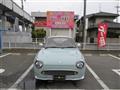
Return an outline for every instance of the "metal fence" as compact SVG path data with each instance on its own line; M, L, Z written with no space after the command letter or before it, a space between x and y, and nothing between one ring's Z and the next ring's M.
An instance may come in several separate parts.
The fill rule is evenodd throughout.
M80 47L82 48L80 49L91 50L120 50L120 43L106 43L106 46L104 47L98 48L98 47L97 43L86 43L85 48ZM82 45L80 46L83 46L83 42Z
M3 49L14 49L12 48L21 49L19 48L24 49L40 49L41 48L39 44L37 43L4 43L3 45Z
M18 48L25 49L40 49L41 48L40 43L46 42L45 41L45 40L46 39L42 38L37 39L39 38L35 38L32 40L34 42L30 43L10 43L12 42L4 43L3 45L3 49L8 49L17 48L20 49ZM81 43L81 45L80 49L83 50L120 50L120 43L106 43L106 46L101 48L99 48L97 47L97 43L87 43L85 44L85 48L83 48L83 43Z
M40 49L41 48L40 43L44 43L45 39L43 38L33 38L31 43L19 43L13 42L15 43L8 41L10 42L7 42L3 43L3 49L9 49L16 48L21 49L19 48L24 49Z

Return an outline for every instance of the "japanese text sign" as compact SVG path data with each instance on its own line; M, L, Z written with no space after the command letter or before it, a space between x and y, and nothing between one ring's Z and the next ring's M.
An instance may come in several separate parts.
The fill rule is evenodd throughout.
M46 27L47 25L46 21L35 21L33 24L37 27Z
M74 28L74 12L69 12L59 11L61 12L57 11L48 11L47 14L47 26L50 28Z
M106 23L100 23L98 26L98 47L102 47L106 46L106 38L107 34L108 24Z

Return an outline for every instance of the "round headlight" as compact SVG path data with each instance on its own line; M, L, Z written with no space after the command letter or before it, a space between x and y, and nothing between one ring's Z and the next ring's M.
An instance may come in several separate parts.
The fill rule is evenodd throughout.
M80 61L76 63L76 67L80 69L82 69L84 66L84 62L82 61Z
M43 67L43 63L40 61L35 61L35 64L36 68L40 69L41 68Z

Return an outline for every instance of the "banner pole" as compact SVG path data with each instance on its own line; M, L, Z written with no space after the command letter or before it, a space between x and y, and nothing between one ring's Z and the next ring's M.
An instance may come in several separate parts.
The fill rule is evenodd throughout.
M49 29L50 31L50 38L51 36L51 28Z
M69 37L72 37L71 33L72 35L71 30L69 27Z

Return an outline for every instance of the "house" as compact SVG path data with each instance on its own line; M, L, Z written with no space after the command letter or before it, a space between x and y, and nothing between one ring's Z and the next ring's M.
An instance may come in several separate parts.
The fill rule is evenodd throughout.
M107 39L106 42L109 43L120 43L120 23L114 22L114 21L119 15L117 14L105 12L99 12L97 13L86 15L86 20L87 24L86 22L87 26L86 24L87 32L87 43L97 43L98 26L99 23L107 23L108 25ZM77 23L78 28L79 26L79 37L82 38L83 36L83 17L81 17L81 18Z

